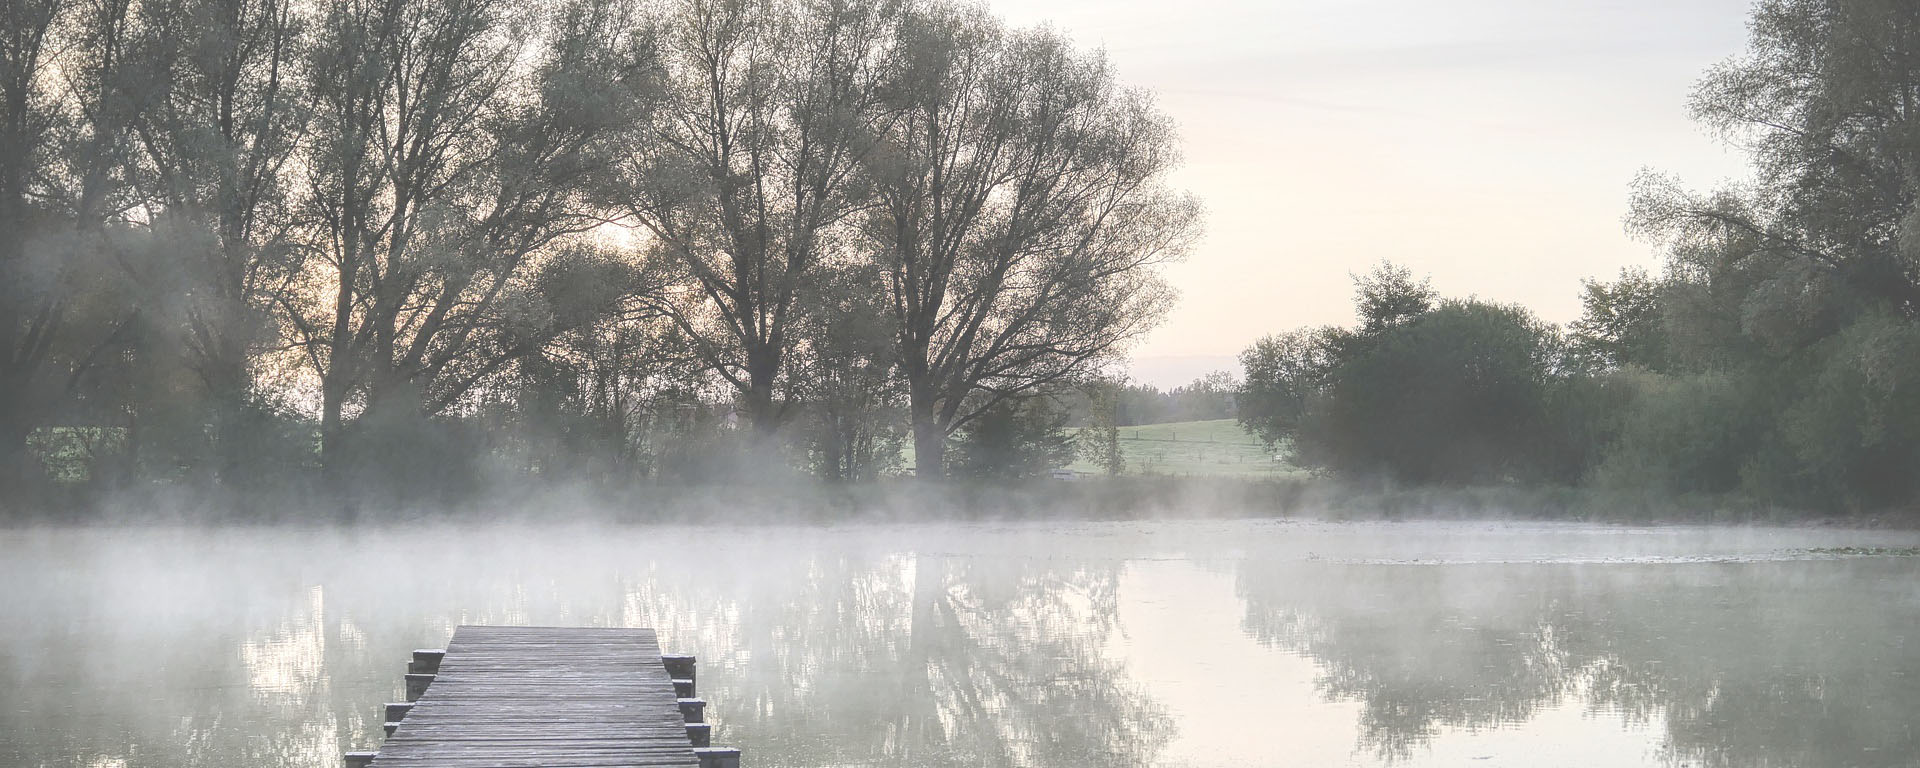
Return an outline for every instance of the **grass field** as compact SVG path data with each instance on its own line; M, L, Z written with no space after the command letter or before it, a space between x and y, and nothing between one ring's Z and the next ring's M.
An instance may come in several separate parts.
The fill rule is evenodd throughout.
M1257 438L1241 429L1232 418L1124 427L1118 429L1119 444L1126 463L1123 474L1250 477L1277 477L1298 475L1303 472L1286 462L1274 460L1275 451L1267 449ZM1070 466L1075 471L1102 474L1105 470L1081 458Z

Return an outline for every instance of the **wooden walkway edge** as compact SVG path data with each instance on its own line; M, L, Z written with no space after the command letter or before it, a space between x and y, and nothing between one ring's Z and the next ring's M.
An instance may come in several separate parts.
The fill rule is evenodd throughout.
M385 705L387 739L378 752L346 753L347 768L486 768L630 766L634 767L739 768L740 750L709 747L710 727L704 723L704 701L695 697L694 657L662 655L654 630L615 628L496 627L462 625L456 629L446 649L416 651L405 680L408 702Z

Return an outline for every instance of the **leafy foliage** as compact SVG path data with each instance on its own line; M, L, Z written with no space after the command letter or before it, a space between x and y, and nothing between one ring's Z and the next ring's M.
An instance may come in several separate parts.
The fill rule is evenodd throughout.
M1533 478L1540 470L1537 461L1550 381L1560 354L1558 334L1523 309L1469 300L1427 304L1431 291L1409 279L1405 270L1388 264L1361 282L1356 303L1363 321L1359 330L1319 329L1266 338L1246 352L1247 384L1241 395L1241 422L1270 443L1289 442L1300 465L1414 483L1461 483Z
M1076 453L1075 436L1066 430L1070 413L1057 399L1045 395L1000 402L988 408L957 437L954 449L954 467L958 476L979 479L1009 479L1039 476L1072 463Z

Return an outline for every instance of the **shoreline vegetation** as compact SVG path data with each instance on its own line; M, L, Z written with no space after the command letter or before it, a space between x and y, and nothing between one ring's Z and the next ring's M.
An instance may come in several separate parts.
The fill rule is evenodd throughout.
M1241 478L1137 475L1080 477L1073 480L1030 478L994 484L953 480L930 483L901 476L857 484L827 484L808 479L732 485L650 485L625 488L542 487L529 484L501 487L459 503L392 503L352 505L280 492L250 499L236 494L213 496L164 487L104 496L79 496L38 509L19 507L0 519L0 526L172 524L301 525L493 522L566 525L574 523L756 525L951 522L1098 522L1257 519L1312 522L1407 522L1426 521L1544 523L1567 522L1631 525L1798 525L1888 529L1920 529L1920 515L1912 512L1825 512L1775 507L1742 498L1631 496L1591 488L1500 485L1457 487L1362 484L1326 477Z

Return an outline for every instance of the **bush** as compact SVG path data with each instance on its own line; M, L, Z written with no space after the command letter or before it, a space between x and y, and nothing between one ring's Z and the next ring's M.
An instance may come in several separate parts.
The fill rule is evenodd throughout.
M1075 453L1074 437L1065 431L1071 412L1055 398L1043 395L1004 402L984 412L963 431L954 446L950 461L954 476L984 479L1006 479L1039 476L1072 463Z
M1920 328L1889 314L1868 314L1822 345L1819 365L1806 382L1804 393L1781 415L1779 426L1782 462L1755 463L1748 471L1748 485L1789 503L1852 509L1882 507L1913 499L1920 490L1920 404Z
M1455 484L1531 478L1538 473L1537 451L1551 366L1557 355L1557 334L1522 308L1470 301L1453 301L1373 335L1357 335L1345 346L1321 396L1310 399L1295 444L1302 460L1344 473L1377 473L1401 482Z
M1769 427L1752 386L1743 385L1747 377L1718 373L1672 376L1643 375L1620 426L1619 435L1594 473L1594 483L1607 489L1672 495L1694 493L1729 493L1741 487L1742 468L1751 460Z

